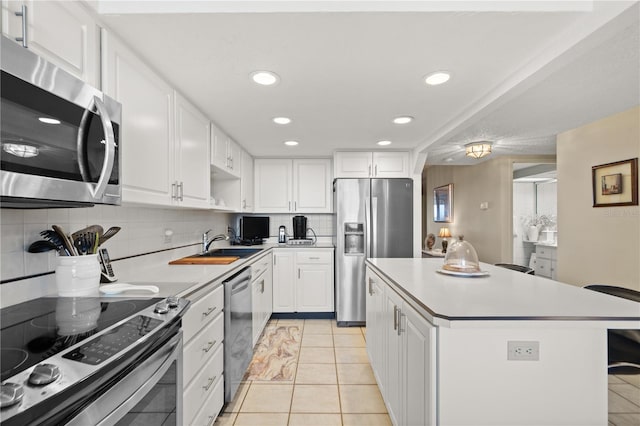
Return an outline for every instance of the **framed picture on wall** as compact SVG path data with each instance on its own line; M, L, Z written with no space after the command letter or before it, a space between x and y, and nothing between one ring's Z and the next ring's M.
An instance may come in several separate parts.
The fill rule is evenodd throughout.
M434 206L434 222L442 222L449 223L453 222L453 183L446 185L434 188L433 202Z
M592 175L593 207L629 206L634 205L638 205L638 158L634 158L627 160L605 164L592 167Z

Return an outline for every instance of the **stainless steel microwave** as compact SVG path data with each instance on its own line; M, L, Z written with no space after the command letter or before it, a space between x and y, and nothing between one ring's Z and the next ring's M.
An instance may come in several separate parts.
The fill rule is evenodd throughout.
M121 105L98 90L5 37L1 37L0 131L1 191L0 207L19 208L74 207L101 204L119 205L121 201Z

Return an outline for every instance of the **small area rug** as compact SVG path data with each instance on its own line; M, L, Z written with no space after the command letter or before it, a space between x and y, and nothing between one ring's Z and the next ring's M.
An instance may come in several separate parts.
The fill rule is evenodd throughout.
M284 326L273 326L267 325L261 337L256 345L255 352L244 379L248 381L294 381L297 363L301 339L300 327L296 325Z

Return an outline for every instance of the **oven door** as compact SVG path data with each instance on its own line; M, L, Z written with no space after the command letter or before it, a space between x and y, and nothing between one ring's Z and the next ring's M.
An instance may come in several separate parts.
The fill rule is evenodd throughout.
M126 376L118 381L107 391L89 405L67 424L79 426L94 425L129 425L133 424L171 426L182 425L182 392L183 388L182 377L182 330L164 345L138 366Z

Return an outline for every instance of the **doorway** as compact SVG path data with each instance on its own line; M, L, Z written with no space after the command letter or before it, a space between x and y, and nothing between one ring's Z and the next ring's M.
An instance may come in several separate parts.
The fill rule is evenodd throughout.
M512 257L515 264L532 267L535 260L535 249L538 242L557 243L557 180L556 163L513 163L513 169L513 253Z

